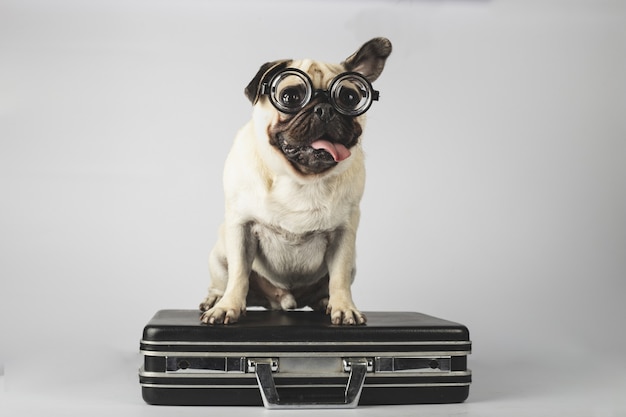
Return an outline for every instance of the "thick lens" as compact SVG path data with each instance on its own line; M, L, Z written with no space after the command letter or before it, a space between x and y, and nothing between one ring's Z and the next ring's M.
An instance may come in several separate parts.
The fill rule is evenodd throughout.
M296 112L300 110L310 101L312 90L310 83L306 75L294 70L288 70L279 74L272 80L271 87L271 93L270 97L272 102L276 108L283 112L290 113Z
M372 102L372 88L369 82L359 74L348 73L340 76L334 80L330 87L330 96L335 108L342 114L352 116L357 116L368 110Z

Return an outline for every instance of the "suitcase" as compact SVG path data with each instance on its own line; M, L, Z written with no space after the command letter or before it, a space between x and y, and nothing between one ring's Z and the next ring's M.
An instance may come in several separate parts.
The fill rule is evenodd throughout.
M438 403L461 403L468 397L471 375L467 367L467 356L472 348L468 329L460 324L414 312L366 312L367 324L360 326L339 326L331 324L328 316L315 311L249 311L234 325L206 325L200 322L200 312L193 310L160 310L145 327L140 347L145 362L138 372L143 398L147 403L157 405L263 405L267 408L349 408L364 405Z

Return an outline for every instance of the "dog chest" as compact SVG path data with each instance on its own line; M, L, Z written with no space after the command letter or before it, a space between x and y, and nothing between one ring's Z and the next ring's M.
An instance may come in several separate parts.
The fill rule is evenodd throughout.
M302 235L306 238L309 238L310 231L323 231L334 230L348 223L358 210L360 194L351 189L349 185L330 180L304 185L297 183L288 178L277 178L271 189L265 195L259 196L256 207L261 209L255 213L260 222L270 225L275 225L286 231ZM287 237L291 240L293 235Z
M319 279L320 275L326 273L324 258L330 240L335 232L327 231L311 231L303 233L293 233L276 226L257 223L252 226L251 230L258 243L257 255L255 260L256 266L260 266L271 278L277 279L297 276L304 278Z

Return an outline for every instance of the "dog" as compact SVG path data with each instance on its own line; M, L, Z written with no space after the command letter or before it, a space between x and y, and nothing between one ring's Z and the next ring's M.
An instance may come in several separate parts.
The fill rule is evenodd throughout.
M350 288L355 277L355 243L360 214L359 206L365 183L364 155L361 144L366 112L379 95L371 84L379 77L392 50L391 42L385 38L374 38L338 65L311 60L282 60L264 63L244 91L253 106L253 117L238 133L226 160L224 170L225 215L218 239L209 256L210 285L208 295L200 305L201 321L208 324L229 324L237 322L250 305L281 310L309 307L327 312L333 325L357 325L366 323L366 317L356 308Z

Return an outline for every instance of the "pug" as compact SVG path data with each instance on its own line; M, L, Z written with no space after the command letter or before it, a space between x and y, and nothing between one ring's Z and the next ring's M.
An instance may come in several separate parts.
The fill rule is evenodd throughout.
M365 183L364 155L361 144L366 112L380 94L371 85L381 74L393 47L387 38L374 38L341 63L333 64L310 60L282 60L265 63L244 90L253 107L252 119L238 132L224 166L225 217L219 231L219 237L209 256L210 285L208 295L200 305L201 321L208 324L228 324L237 322L249 305L286 310L307 306L327 312L333 324L354 325L365 324L366 318L356 307L351 294L351 285L355 277L355 243L360 214L359 206Z

